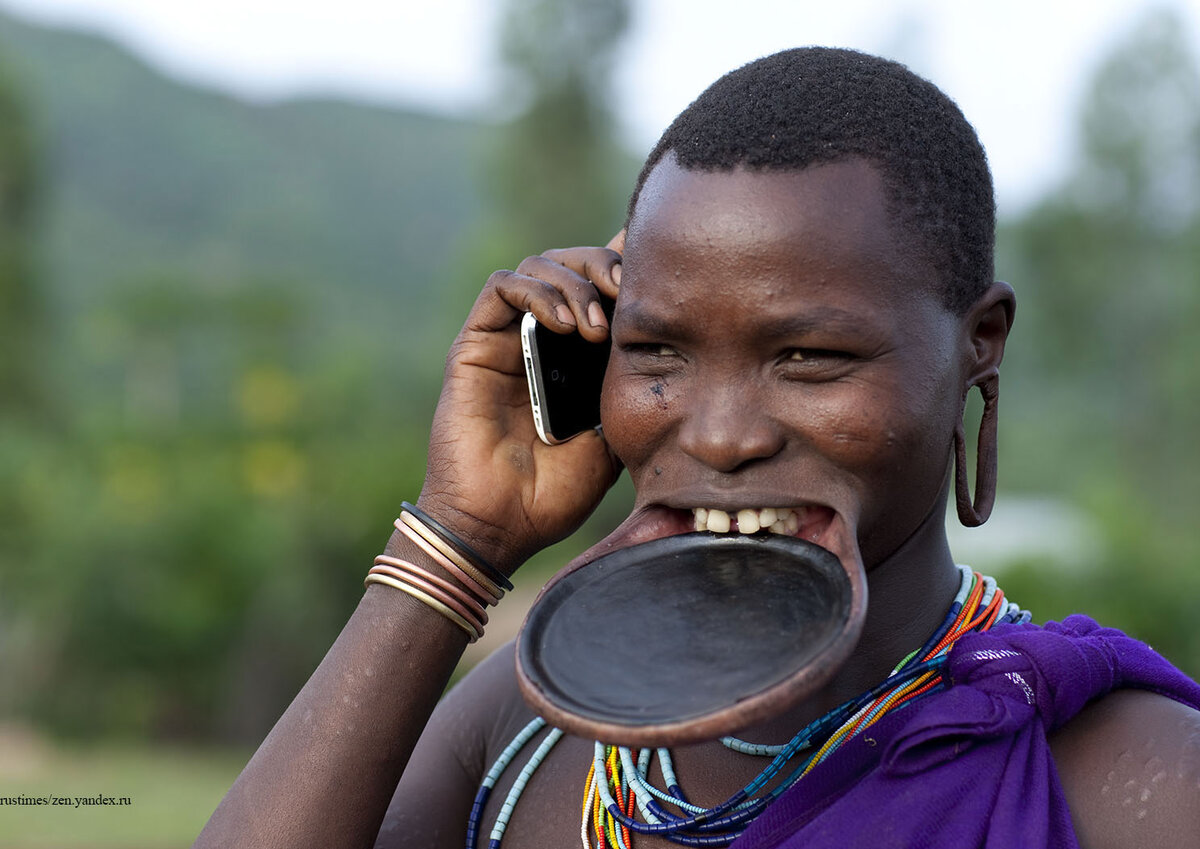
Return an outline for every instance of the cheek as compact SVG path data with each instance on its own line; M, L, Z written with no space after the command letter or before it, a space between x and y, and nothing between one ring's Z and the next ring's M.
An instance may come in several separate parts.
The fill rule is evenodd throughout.
M605 436L610 445L632 474L636 474L638 467L651 455L671 426L672 411L675 406L670 382L664 378L634 377L620 373L618 366L610 365L601 396L601 420Z
M953 417L947 417L948 406L939 394L897 392L894 388L874 390L863 387L860 391L832 396L821 402L807 404L803 411L798 411L794 420L807 422L803 429L812 441L820 444L822 454L839 466L881 484L889 473L901 473L905 479L899 483L917 484L925 479L941 479L943 463L949 456L950 439L953 432Z

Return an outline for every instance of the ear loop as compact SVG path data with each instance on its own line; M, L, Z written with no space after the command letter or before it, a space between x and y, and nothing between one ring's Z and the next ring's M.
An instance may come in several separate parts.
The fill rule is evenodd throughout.
M976 527L983 524L990 516L995 500L997 475L998 372L994 371L977 383L983 397L984 404L977 444L975 492L972 500L968 479L964 425L961 416L954 435L955 451L955 490L957 511L961 523L967 527ZM966 400L965 396L963 406L965 414Z

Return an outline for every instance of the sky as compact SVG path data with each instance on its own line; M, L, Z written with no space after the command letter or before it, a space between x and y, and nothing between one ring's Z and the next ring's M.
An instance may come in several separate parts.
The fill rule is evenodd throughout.
M633 28L619 52L613 99L621 133L635 151L645 153L671 118L717 76L747 61L785 47L808 44L852 47L902 60L955 98L980 135L994 170L1001 213L1016 212L1051 190L1068 166L1073 148L1073 120L1089 76L1106 53L1154 3L1146 0L845 0L833 3L791 0L635 0ZM110 35L171 76L259 101L316 93L465 114L494 115L498 89L493 34L500 15L499 0L89 0L0 0L0 8L39 22L75 26ZM1200 54L1200 0L1166 0L1181 12L1194 51Z

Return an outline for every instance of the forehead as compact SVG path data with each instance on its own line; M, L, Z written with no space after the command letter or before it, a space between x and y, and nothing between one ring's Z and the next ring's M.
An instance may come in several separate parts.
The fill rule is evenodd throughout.
M664 271L711 285L718 280L731 287L756 281L784 282L802 274L808 285L865 284L855 298L870 290L876 298L906 300L913 295L938 294L933 270L903 235L903 229L893 218L881 172L866 159L856 158L789 171L738 169L727 171L686 170L667 157L655 167L643 186L629 224L625 253L625 271L636 282L661 281Z

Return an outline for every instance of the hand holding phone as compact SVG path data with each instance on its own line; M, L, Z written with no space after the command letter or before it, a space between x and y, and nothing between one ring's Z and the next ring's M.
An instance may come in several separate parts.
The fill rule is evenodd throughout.
M451 347L431 431L425 480L417 506L447 525L508 575L535 552L571 534L594 509L619 474L620 462L597 432L585 433L563 445L546 445L539 436L527 403L528 381L522 373L525 358L519 329L525 312L533 311L547 326L571 336L603 340L608 334L591 307L600 292L616 298L620 282L620 255L614 247L574 247L524 259L515 270L499 270L490 275ZM599 397L599 377L591 396Z

